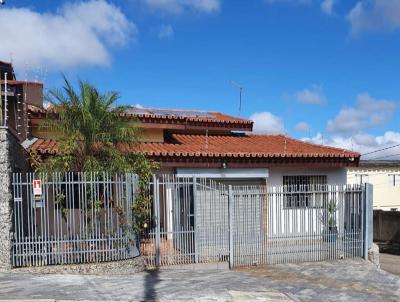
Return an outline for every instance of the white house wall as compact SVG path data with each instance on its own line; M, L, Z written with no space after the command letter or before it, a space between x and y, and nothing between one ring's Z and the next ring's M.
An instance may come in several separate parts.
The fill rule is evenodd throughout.
M304 208L294 209L284 208L281 200L276 200L275 196L271 196L271 200L269 200L270 214L270 218L269 219L271 228L269 230L271 236L281 236L297 234L312 234L320 232L322 227L323 227L321 223L322 215L321 209L311 208ZM347 173L345 168L317 169L309 169L305 166L300 168L280 167L273 167L269 169L270 174L267 180L268 187L283 186L283 177L288 176L327 175L327 184L331 185L346 184L347 182Z
M326 175L328 184L347 184L347 173L346 168L315 169L309 168L305 165L306 166L297 168L283 167L273 167L269 168L269 176L267 180L268 185L277 186L283 185L283 176L290 176L313 175Z
M395 209L400 210L400 184L395 186L394 186L390 179L389 175L395 174L400 175L400 167L394 167L368 168L360 167L358 168L350 168L347 175L348 183L355 184L360 183L360 178L356 176L361 174L368 175L368 181L366 182L373 184L373 203L374 209L388 210Z

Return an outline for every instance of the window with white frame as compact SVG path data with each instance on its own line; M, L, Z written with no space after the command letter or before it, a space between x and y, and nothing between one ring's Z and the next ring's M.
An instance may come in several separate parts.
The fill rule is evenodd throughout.
M389 184L392 186L400 186L400 174L389 174Z
M283 176L284 194L284 208L320 207L325 197L321 190L317 190L318 186L327 185L327 175L297 175L295 176Z
M355 176L357 180L358 183L362 184L369 183L369 175L367 174L356 174Z

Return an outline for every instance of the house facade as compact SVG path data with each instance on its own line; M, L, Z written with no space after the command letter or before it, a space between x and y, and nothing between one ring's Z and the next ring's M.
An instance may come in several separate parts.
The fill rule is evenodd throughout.
M347 174L348 182L349 184L369 183L373 185L374 189L373 196L374 203L373 205L375 210L383 210L387 211L394 210L400 210L400 160L385 161L381 160L379 161L367 160L365 161L361 161L359 167L349 167Z
M272 185L313 184L345 184L347 180L346 168L358 166L360 154L346 150L312 144L281 135L261 135L252 133L253 121L217 112L198 110L180 110L141 108L130 107L121 117L128 123L134 123L138 125L142 133L139 144L118 146L122 152L141 152L151 159L160 163L160 173L169 173L186 176L191 175L206 176L211 178L228 180L232 183L268 183ZM43 105L43 84L39 82L17 80L11 64L0 61L0 84L2 90L1 115L2 122L8 126L27 151L33 150L43 156L50 156L58 151L55 133L45 131L40 125L46 117L47 112Z
M358 166L360 154L354 152L305 142L282 135L252 134L253 122L249 120L231 116L217 112L139 108L131 107L121 116L129 122L137 122L142 131L140 143L135 145L121 145L117 147L123 152L141 152L151 159L160 163L160 173L171 173L180 176L200 176L223 180L228 183L235 184L246 184L267 183L275 186L284 185L345 184L347 180L346 168ZM37 106L30 105L28 109L32 138L29 148L44 156L50 156L58 151L57 142L53 139L54 135L43 131L38 127L46 116L46 110Z
M32 265L31 250L42 249L43 253L34 259L34 265L86 262L108 259L125 259L140 254L147 258L150 265L229 261L238 265L260 263L278 263L288 261L310 261L325 259L361 256L363 246L361 222L363 189L337 185L347 183L347 169L358 166L360 154L346 150L308 143L282 135L253 134L253 121L217 112L197 110L158 109L130 107L119 117L125 122L139 127L142 133L139 143L115 145L120 152L141 153L161 166L149 186L152 202L147 212L148 218L140 237L140 249L132 232L124 233L121 221L131 221L129 217L135 197L135 177L88 180L79 173L67 173L59 179L47 181L40 186L45 193L36 196L33 189L36 174L13 174L14 192L8 196L9 209L14 208L26 222L31 222L28 227L14 215L15 228L9 225L5 228L5 235L15 231L12 245L14 266ZM20 145L28 152L33 151L43 157L50 157L60 152L56 134L41 127L49 112L34 94L30 99L8 98L6 108L18 103L14 124L9 120L7 131L13 132ZM340 244L329 244L331 235L340 238ZM19 120L24 120L24 131L19 131ZM7 83L20 84L16 79L7 79ZM74 256L66 259L58 255L70 255L73 249ZM332 222L335 232L328 236ZM125 248L127 240L134 246ZM13 166L9 172L19 172ZM42 238L48 239L44 248ZM52 116L57 117L57 113L51 110ZM121 220L124 213L128 216ZM335 203L334 209L329 205Z

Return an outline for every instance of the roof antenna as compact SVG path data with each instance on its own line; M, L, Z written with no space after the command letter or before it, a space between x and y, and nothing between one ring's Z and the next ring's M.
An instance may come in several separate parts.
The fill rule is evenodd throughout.
M242 94L244 87L238 83L234 81L230 81L232 82L230 83L239 89L239 114L241 113L242 105Z

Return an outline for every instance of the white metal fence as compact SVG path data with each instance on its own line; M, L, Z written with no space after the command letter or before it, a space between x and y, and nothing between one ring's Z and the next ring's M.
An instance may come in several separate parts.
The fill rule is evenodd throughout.
M136 186L136 176L131 174L119 175L111 175L104 173L73 173L41 175L13 173L14 206L13 266L33 266L106 261L126 259L139 255L138 244L136 237L132 230L133 217L132 210Z
M13 177L14 207L13 266L21 266L78 263L119 260L141 255L145 257L149 266L215 262L229 262L231 267L268 264L362 257L367 256L367 244L370 240L368 227L372 227L370 211L372 203L369 185L298 185L282 186L250 185L235 186L227 185L226 181L192 177L177 177L173 175L154 176L148 190L152 203L148 210L148 219L141 234L135 234L132 227L135 221L132 210L135 202L137 176L131 174L119 175L109 175L105 173L74 173L43 175L14 173ZM40 192L36 192L35 181L41 179Z
M317 261L365 256L367 204L371 204L372 200L367 200L367 187L358 185L339 185L285 186L275 187L259 185L255 186L229 186L217 180L198 178L181 178L168 175L154 178L151 185L154 202L149 220L148 228L141 245L142 254L147 257L149 266L228 261L232 267L246 265L312 261Z
M231 206L233 215L233 258L231 264L235 266L261 264L270 264L296 262L317 261L359 257L363 257L363 233L364 191L361 186L333 185L313 185L315 186L277 187L232 187L233 202Z

